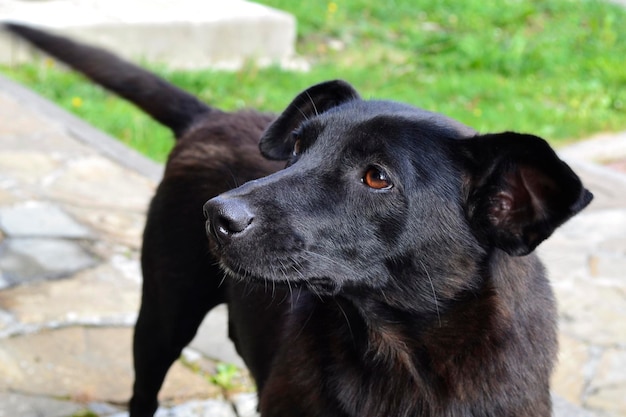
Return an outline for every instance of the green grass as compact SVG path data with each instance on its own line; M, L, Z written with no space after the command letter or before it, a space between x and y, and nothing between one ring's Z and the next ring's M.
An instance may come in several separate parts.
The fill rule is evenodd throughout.
M294 13L298 20L298 53L311 63L310 72L289 72L274 68L260 69L251 65L237 72L203 71L172 71L163 66L150 65L156 72L213 105L230 110L249 107L276 112L282 110L297 93L311 84L328 79L342 78L352 83L365 98L382 98L406 102L449 115L482 131L518 130L540 135L557 145L598 132L624 130L626 124L626 11L618 6L593 0L512 0L495 2L448 0L394 0L383 2L368 0L350 0L331 2L298 2L290 0L265 0L260 2ZM0 68L3 72L36 90L155 159L163 160L171 145L170 133L125 103L106 94L90 84L43 61L39 64Z

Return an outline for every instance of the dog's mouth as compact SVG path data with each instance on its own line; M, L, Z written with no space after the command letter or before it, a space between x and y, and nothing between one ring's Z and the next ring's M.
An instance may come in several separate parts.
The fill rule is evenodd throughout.
M349 268L326 252L327 248L308 245L306 238L301 235L282 218L264 221L264 215L259 215L246 200L229 197L217 197L205 204L206 230L210 250L219 261L221 267L228 276L242 282L274 286L279 285L292 288L307 288L318 294L335 295L341 290L342 283L348 275ZM277 208L271 214L276 215Z
M340 291L341 287L338 282L328 277L305 276L301 271L297 270L293 267L282 266L278 268L274 268L270 271L251 271L241 264L229 262L227 259L220 258L220 266L225 273L230 277L239 281L263 286L267 287L269 282L273 286L278 285L289 289L304 288L308 289L318 295L331 296L337 295Z

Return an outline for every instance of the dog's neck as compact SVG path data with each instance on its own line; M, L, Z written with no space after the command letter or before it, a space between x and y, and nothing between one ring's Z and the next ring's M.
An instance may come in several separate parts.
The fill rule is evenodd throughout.
M519 263L535 262L534 258L515 258L500 253L489 255L487 279L480 286L457 297L455 303L441 304L439 311L428 309L421 312L390 306L391 297L397 295L389 289L365 294L344 294L334 297L321 297L307 291L293 296L283 353L290 358L274 369L261 398L262 407L265 411L289 409L294 406L292 392L307 393L303 401L315 404L321 396L331 395L347 416L393 415L393 411L404 410L411 413L421 409L427 415L443 414L436 410L448 410L448 415L462 415L451 398L465 398L477 404L485 399L480 397L470 398L481 392L482 384L493 381L492 391L499 392L511 388L500 384L497 375L516 365L507 360L507 349L515 349L521 336L512 330L517 313L506 289L515 280L528 281L528 276L515 276L523 270ZM289 364L308 363L306 374L301 374ZM328 386L336 387L343 395L336 395ZM363 391L369 392L366 397L355 394ZM389 397L389 401L380 402L381 396ZM524 373L524 366L515 372ZM277 401L275 395L280 395L282 401Z
M349 327L361 327L367 335L367 350L362 352L363 358L384 362L395 368L400 367L416 380L420 380L417 369L425 370L424 361L440 368L431 370L437 374L446 374L446 364L476 350L483 351L506 336L516 307L512 295L521 293L529 278L523 271L534 265L536 269L541 267L534 255L522 258L511 257L503 252L496 251L486 255L484 262L466 270L467 275L474 271L477 278L472 280L465 276L463 281L475 283L463 291L455 293L445 293L445 287L436 287L432 282L455 279L455 277L420 276L421 284L429 287L429 297L417 304L414 299L425 291L408 288L390 286L367 294L346 295L337 298L337 303ZM412 303L402 301L412 298Z

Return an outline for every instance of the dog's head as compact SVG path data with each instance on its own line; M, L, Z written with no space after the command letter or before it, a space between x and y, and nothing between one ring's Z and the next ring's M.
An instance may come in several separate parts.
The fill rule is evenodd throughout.
M240 278L280 282L296 285L303 284L318 292L334 294L341 291L384 290L390 286L415 293L415 286L422 286L426 294L449 292L470 284L465 277L475 274L479 261L496 248L515 256L528 254L557 227L588 204L592 197L569 167L560 160L544 140L534 136L509 133L478 135L471 129L444 116L394 102L362 100L351 86L341 81L331 81L314 86L300 94L268 128L260 142L261 153L267 158L287 161L287 168L270 176L248 183L210 200L205 206L207 229L215 252L225 270Z

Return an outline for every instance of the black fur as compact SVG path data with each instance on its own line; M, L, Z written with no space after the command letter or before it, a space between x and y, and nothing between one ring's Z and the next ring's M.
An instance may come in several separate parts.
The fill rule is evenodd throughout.
M13 24L8 28L62 59L106 87L130 99L179 135L147 217L142 259L144 278L142 304L135 335L136 381L130 407L132 416L151 416L157 407L156 396L167 370L193 336L205 313L218 303L229 303L231 336L258 384L260 413L263 417L382 416L550 416L549 379L556 353L555 305L543 268L532 251L561 224L589 204L592 196L542 138L509 132L484 135L443 116L398 103L361 100L355 90L343 81L324 82L305 91L277 118L253 112L225 113L208 107L160 79L105 52Z

